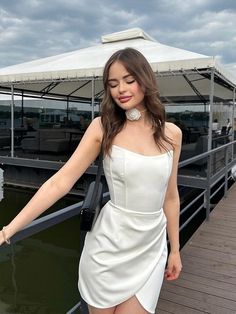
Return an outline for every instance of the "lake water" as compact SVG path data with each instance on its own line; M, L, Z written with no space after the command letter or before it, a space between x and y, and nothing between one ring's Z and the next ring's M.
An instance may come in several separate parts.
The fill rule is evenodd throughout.
M11 246L0 249L0 314L64 314L77 303L79 299L79 295L77 287L79 254L79 217L74 217L64 222L17 243L13 247L15 253L13 258ZM33 196L32 191L8 188L4 192L4 198L0 203L0 222L2 226L8 223L27 202ZM47 213L63 208L79 201L80 199L76 197L66 197L56 203Z

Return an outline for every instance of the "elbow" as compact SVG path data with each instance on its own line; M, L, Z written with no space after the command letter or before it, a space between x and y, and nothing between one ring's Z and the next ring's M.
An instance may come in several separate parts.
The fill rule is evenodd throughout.
M53 176L45 183L45 188L50 190L53 191L53 195L55 193L58 197L62 197L69 193L72 187L66 180L63 180L59 178L57 178Z
M173 194L166 196L164 203L164 207L169 207L167 208L172 207L179 208L180 206L180 201L179 194L177 193L173 193Z
M177 199L173 199L171 200L169 199L164 202L163 208L166 209L171 209L171 210L175 209L180 210L180 203L179 199L175 198Z

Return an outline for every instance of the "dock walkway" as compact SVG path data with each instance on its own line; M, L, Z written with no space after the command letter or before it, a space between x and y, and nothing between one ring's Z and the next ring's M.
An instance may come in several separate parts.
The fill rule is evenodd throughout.
M156 312L158 314L167 314L171 313L180 314L198 314L202 313L221 314L236 314L236 184L234 184L228 192L228 196L219 202L211 213L209 222L204 222L184 247L181 251L183 265L183 269L179 279L172 282L164 282Z

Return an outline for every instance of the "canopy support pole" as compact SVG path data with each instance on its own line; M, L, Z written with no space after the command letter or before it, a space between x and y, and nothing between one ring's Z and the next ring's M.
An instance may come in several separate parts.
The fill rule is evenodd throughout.
M14 157L14 85L11 85L11 157Z
M235 104L236 106L235 101L236 94L235 96L236 90L235 92L235 88L234 86L233 93L233 105L232 120L232 141L236 140L235 139L234 133L235 129L234 125L235 113Z
M69 97L67 96L66 112L66 117L67 121L66 119L67 122L67 126L69 123Z
M94 106L95 100L94 102L95 98L95 83L94 76L91 81L91 82L92 87L91 85L92 89L91 93L92 91L91 104L92 108L90 109L92 109L91 114L92 112L92 116L91 117L93 121L95 115L94 110Z
M213 111L214 91L214 79L215 69L211 67L210 91L209 101L209 120L208 139L208 151L210 151L212 147L212 129L213 115ZM211 185L212 165L212 154L209 154L207 158L207 166L206 177L207 187L205 195L205 200L206 216L206 220L209 221L210 209L211 193L210 189Z
M215 70L213 67L211 70L210 88L210 94L209 101L210 99L209 106L209 129L208 146L208 150L211 150L212 148L212 131L213 115L213 111L214 93L214 80Z
M21 106L21 126L23 129L24 125L24 92L22 91Z

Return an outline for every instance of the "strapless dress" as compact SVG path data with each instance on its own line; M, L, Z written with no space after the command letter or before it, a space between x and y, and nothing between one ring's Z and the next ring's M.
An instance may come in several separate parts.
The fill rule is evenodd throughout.
M92 231L87 233L84 246L79 265L79 280L78 284L80 293L83 298L89 305L99 308L108 308L120 304L135 295L142 306L150 313L154 314L163 280L167 256L166 225L166 217L162 208L168 183L172 168L173 156L173 151L154 156L147 156L133 152L120 146L112 145L111 156L105 156L103 161L104 171L110 194L110 199L103 208Z

